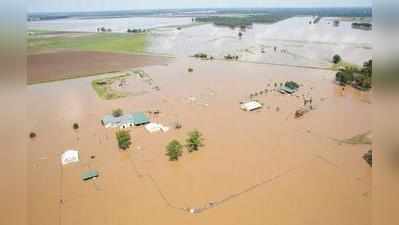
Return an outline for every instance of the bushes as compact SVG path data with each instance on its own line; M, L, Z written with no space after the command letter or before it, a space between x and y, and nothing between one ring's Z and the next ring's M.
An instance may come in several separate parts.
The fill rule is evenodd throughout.
M119 108L114 110L113 109L112 115L115 117L119 117L123 115L123 110Z
M227 60L238 60L239 58L240 57L236 55L236 56L228 54L229 55L224 56L224 59Z
M200 147L204 146L203 142L204 138L203 140L202 134L199 131L195 130L188 134L188 138L186 140L186 144L185 146L190 153L194 151L198 151ZM166 154L169 158L170 161L177 161L180 156L182 156L183 152L182 153L183 145L177 140L172 140L166 147Z
M341 85L350 84L354 87L361 90L367 90L371 88L372 86L372 60L368 60L370 61L365 62L362 69L351 67L347 67L336 73L336 81L340 83Z
M73 126L74 131L75 130L79 129L79 124L78 123L74 123Z
M166 150L167 150L166 154L169 158L170 161L177 161L178 159L182 154L182 150L183 146L181 145L179 141L175 140L173 140L167 145Z
M365 154L363 155L363 159L368 163L371 168L372 164L372 150L370 150Z
M208 57L208 55L204 53L197 53L193 56L196 58L207 59Z
M337 55L334 55L332 60L334 64L336 64L340 63L342 59L341 56L336 54Z
M339 71L338 73L337 71L336 77L336 81L342 84L349 84L354 80L354 76L352 72L346 71Z
M30 132L29 137L32 139L36 137L37 136L35 132Z
M130 146L131 144L131 137L129 132L125 130L121 130L116 132L116 136L118 143L119 148L123 150L127 150Z

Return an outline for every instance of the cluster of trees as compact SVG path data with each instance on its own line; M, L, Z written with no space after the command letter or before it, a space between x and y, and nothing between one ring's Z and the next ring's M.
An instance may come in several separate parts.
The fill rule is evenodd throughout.
M337 82L341 85L351 85L356 88L363 90L367 90L371 88L372 86L372 60L369 60L364 63L362 68L361 69L348 67L337 72L336 77L336 82Z
M188 137L185 142L186 142L184 146L177 140L172 140L166 147L166 154L169 158L170 161L177 161L179 158L183 153L183 146L184 148L185 146L189 153L200 150L198 149L203 146L203 139L202 135L199 131L195 130L188 134Z
M112 32L112 29L110 28L100 27L102 28L97 28L97 32Z
M228 54L229 55L224 56L224 59L229 60L238 60L239 58L240 57L236 55L236 56Z
M125 130L120 130L116 132L116 136L119 148L123 150L127 150L130 146L132 144L131 141L131 137L129 131Z
M193 57L203 59L208 59L212 60L215 58L213 56L209 56L205 53L195 53L197 54L193 55Z
M370 23L352 23L352 28L355 29L368 30L372 30L372 24Z
M126 31L129 33L143 33L148 31L145 29L130 29L130 28Z
M255 23L274 23L280 21L280 20L288 18L287 16L278 15L264 14L257 14L259 15L237 16L218 16L200 17L196 18L195 21L200 22L212 23L217 26L225 26L233 28L238 27L242 27L240 28L251 26Z

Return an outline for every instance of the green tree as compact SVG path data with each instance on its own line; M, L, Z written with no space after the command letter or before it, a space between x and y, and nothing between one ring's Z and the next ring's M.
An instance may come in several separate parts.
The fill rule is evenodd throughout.
M116 109L112 111L112 115L115 117L119 117L123 115L123 110L119 108L117 109Z
M366 61L363 65L363 67L361 71L361 72L367 76L370 77L372 76L372 60L368 60L370 61Z
M341 62L342 59L340 55L337 54L333 56L333 63L335 64L339 64L337 63Z
M131 138L130 133L126 130L121 130L116 132L116 136L118 143L119 148L123 150L127 150L130 147L131 143Z
M189 137L186 140L186 148L187 148L189 152L198 151L201 146L202 148L203 144L203 139L202 135L199 131L195 130L189 133Z
M183 146L181 145L179 141L175 140L172 140L166 147L167 152L166 153L166 154L169 158L170 161L177 161L178 159L182 154L182 150Z

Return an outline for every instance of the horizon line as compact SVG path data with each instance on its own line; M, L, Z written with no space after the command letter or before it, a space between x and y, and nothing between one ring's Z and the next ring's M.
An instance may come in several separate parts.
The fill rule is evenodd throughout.
M90 13L113 12L127 12L131 11L132 12L137 11L135 12L146 11L161 11L184 10L210 10L231 9L238 10L243 9L241 10L250 9L305 9L315 9L332 8L330 9L337 8L363 8L372 9L372 5L351 5L343 6L345 5L337 6L329 6L321 5L319 6L280 6L272 7L274 6L267 7L269 6L263 7L201 7L179 8L153 8L131 9L118 9L104 10L82 11L27 11L27 14L33 14L56 13Z

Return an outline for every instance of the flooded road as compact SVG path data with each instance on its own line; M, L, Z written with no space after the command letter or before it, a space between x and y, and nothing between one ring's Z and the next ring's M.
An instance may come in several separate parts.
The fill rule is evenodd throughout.
M370 119L371 107L369 94L348 89L343 92L334 83L335 73L331 71L236 62L204 61L183 57L178 57L166 65L148 66L142 68L160 88L161 91L109 101L99 99L91 86L91 81L99 76L47 83L29 86L29 106L30 130L37 133L37 138L30 140L28 158L29 196L28 207L30 225L110 225L199 224L238 225L246 224L261 225L267 224L286 225L370 225L371 181L371 170L361 157L371 146L340 144L333 140L351 137L371 129ZM105 129L100 122L101 118L116 108L122 108L125 113L154 110L160 110L160 115L149 115L151 120L172 127L178 120L182 125L181 129L172 129L166 133L149 134L141 127L131 128L132 146L127 152L121 152L118 148L115 137L115 129ZM199 151L189 154L186 150L178 162L170 162L165 155L165 147L171 139L185 140L188 132L197 128L205 137L205 146ZM250 94L266 89L270 91L255 98L265 105L260 111L246 112L240 110L238 102L248 100ZM278 84L292 79L302 85L296 95L283 95L273 90L274 83ZM302 95L312 95L315 109L300 119L294 119L294 112L303 105ZM80 150L80 162L61 167L60 156L67 148ZM100 175L95 181L81 182L80 174L90 169L98 170ZM192 215L186 209L207 209ZM81 127L76 131L71 127L76 121ZM194 69L193 73L186 72L189 67Z

